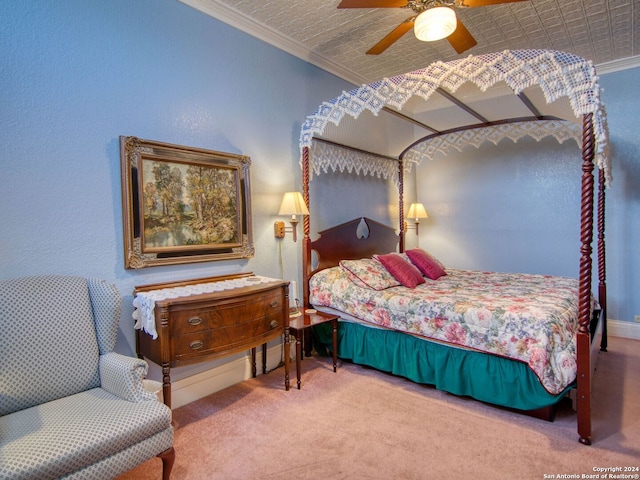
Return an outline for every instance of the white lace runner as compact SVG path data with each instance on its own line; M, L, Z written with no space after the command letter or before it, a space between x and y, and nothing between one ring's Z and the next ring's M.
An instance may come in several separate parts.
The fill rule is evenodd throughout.
M504 82L517 94L529 87L537 85L543 91L547 104L566 96L576 117L591 113L595 140L595 164L604 171L607 186L611 180L611 171L607 148L607 128L605 111L600 101L600 89L593 64L583 58L563 52L540 50L507 51L469 57L449 62L436 62L423 69L388 78L354 89L320 105L314 114L308 116L301 129L300 136L300 148L311 147L313 136L320 136L329 122L338 126L346 113L356 119L365 109L376 115L386 104L399 109L412 97L417 95L426 100L441 86L453 93L466 82L473 82L483 91L499 82ZM348 154L350 159L322 158L316 155L312 160L314 173L342 167L349 161L360 166L351 167L357 172L381 174L383 168L366 168L360 154L354 151ZM481 128L488 130L480 135L489 138L521 135L523 126L506 127L502 125ZM417 150L404 160L406 169L410 169L413 163L419 163L422 158ZM531 132L544 132L546 125L531 128ZM426 146L421 153L426 157L433 147ZM444 142L453 143L451 137Z
M171 288L166 288L137 293L133 301L134 310L132 316L136 321L134 328L142 330L152 336L153 340L158 337L155 324L155 305L156 301L175 298L234 289L258 284L269 283L279 281L276 279L260 276L249 276L240 278Z

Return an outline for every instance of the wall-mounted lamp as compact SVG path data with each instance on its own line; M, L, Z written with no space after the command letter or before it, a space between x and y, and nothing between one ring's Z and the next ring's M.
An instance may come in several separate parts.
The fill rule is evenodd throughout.
M415 228L416 234L417 236L419 233L419 218L428 218L428 215L423 204L421 203L412 203L409 208L407 214L407 218L415 218L414 224L415 222L415 227L410 227L405 223L405 231L411 228Z
M286 192L283 197L278 215L291 215L291 228L285 228L285 225L283 221L276 221L274 225L275 238L284 238L287 231L292 232L294 243L297 239L297 226L298 220L296 215L309 215L309 211L300 192Z

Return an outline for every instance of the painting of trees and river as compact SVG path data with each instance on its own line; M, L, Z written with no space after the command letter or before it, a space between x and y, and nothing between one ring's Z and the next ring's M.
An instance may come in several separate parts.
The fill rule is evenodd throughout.
M157 252L177 247L191 247L230 248L241 244L241 224L238 205L240 201L239 191L238 170L234 168L156 160L143 159L141 205L143 211L143 249L148 252Z

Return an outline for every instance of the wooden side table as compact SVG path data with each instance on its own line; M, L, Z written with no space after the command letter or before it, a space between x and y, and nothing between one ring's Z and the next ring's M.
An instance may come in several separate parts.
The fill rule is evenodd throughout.
M297 386L299 390L301 387L301 369L302 351L301 340L306 329L328 322L332 322L333 334L332 332L333 368L335 373L337 370L337 353L338 349L337 334L337 326L338 316L333 315L321 312L308 313L304 313L297 317L290 317L289 322L289 330L296 340L296 364Z

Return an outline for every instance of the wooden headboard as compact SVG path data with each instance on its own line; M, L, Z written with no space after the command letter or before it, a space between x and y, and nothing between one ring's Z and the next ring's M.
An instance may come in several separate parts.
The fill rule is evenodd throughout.
M387 253L396 251L400 238L395 229L365 217L360 217L348 222L318 232L319 238L314 241L310 242L310 247L305 249L304 288L304 294L305 306L308 300L308 282L311 276L318 271L338 265L340 260L368 258L377 253ZM313 266L313 251L316 255L317 264Z

